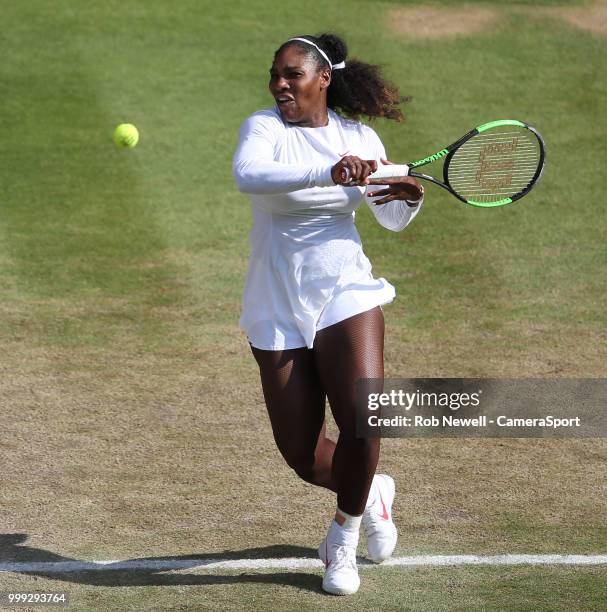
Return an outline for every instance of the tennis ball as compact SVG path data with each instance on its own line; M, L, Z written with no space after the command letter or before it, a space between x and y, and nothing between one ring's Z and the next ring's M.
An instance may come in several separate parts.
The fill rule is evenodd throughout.
M131 124L119 124L114 132L113 139L115 143L118 147L134 148L137 144L139 139L139 133L136 127Z

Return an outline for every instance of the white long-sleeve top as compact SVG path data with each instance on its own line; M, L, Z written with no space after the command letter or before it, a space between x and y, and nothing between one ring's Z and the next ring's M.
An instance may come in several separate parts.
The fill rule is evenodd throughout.
M368 190L379 190L382 186L346 187L332 183L331 168L345 155L355 155L363 159L387 159L382 142L373 129L361 123L344 118L329 109L329 121L327 127L303 128L283 121L277 108L255 112L241 125L239 142L233 160L233 172L240 192L250 194L254 222L250 237L251 255L243 299L243 308L240 324L253 346L268 350L280 350L302 346L312 347L316 331L357 313L391 301L395 290L385 279L374 279L371 274L371 265L365 255L354 222L355 210L365 200L379 223L390 230L401 231L419 213L421 202L413 208L403 201L394 201L376 207L366 194Z

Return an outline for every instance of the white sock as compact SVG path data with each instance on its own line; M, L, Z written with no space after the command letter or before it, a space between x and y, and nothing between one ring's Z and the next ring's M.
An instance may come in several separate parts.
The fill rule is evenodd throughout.
M359 538L359 533L362 517L362 515L356 516L344 512L338 508L337 512L343 520L342 526L334 519L331 524L327 538L334 544L352 546L357 546Z
M362 515L351 515L337 508L336 517L336 521L343 529L348 530L354 530L359 531L362 519ZM344 519L343 521L339 520L338 515L340 515Z

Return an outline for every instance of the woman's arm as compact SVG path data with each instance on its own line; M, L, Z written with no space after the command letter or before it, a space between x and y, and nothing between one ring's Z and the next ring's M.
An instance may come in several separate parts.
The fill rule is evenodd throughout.
M274 161L274 149L279 135L274 127L278 128L280 124L271 117L256 113L241 125L239 143L233 159L233 173L239 190L244 193L257 194L272 194L285 193L313 187L325 187L334 185L331 173L332 165L313 165L287 164Z
M385 179L384 185L388 185L388 189L382 189L380 185L372 184L368 185L364 194L366 202L379 224L390 231L402 231L415 217L421 208L424 198L423 187L413 177L409 177L403 182L397 182L392 179ZM381 163L388 163L385 149L378 135L370 128L365 125L365 132L372 148ZM380 205L375 202L382 202Z
M376 185L368 185L365 195L365 199L376 219L384 228L395 232L402 231L415 217L421 208L423 201L423 193L420 199L416 201L406 200L394 200L381 204L376 204L372 203L378 198L372 198L368 196L368 192L373 192L378 189Z

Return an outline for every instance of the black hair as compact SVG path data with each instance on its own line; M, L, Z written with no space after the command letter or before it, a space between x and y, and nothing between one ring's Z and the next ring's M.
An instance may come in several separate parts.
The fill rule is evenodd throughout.
M363 62L355 58L346 60L348 51L346 43L336 34L325 33L318 36L303 35L297 37L307 39L323 50L333 65L345 61L345 69L332 69L331 82L327 92L327 106L337 112L357 120L363 115L369 118L383 117L400 122L404 120L404 116L398 106L411 98L401 95L397 87L383 77L379 66ZM301 41L287 41L275 52L275 57L287 46L295 45L304 54L314 59L318 70L326 69L328 65L326 60L313 46Z

